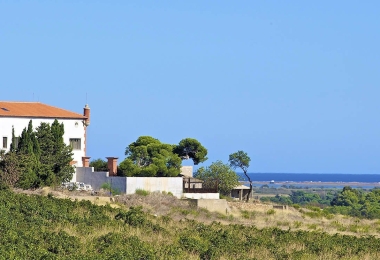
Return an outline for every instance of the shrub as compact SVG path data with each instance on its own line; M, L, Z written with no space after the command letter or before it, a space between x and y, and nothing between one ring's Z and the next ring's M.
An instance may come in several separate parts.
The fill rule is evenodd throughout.
M270 209L265 213L268 215L274 215L276 213L274 209Z
M292 206L296 209L300 209L302 207L298 204L293 204Z
M295 228L300 228L301 227L303 223L300 221L294 221L293 224Z
M150 192L146 190L142 189L136 189L135 194L142 196L146 196L150 194Z
M101 187L101 188L110 192L110 195L120 195L120 191L118 189L112 188L110 183L106 182L102 184Z
M137 206L139 207L130 207L129 211L125 212L119 212L115 217L116 220L121 219L125 221L125 223L135 227L141 227L147 224L150 221L148 221L146 213L143 211L141 206Z
M248 211L246 210L242 210L241 212L241 216L246 219L249 219L250 217L250 215Z
M309 229L314 230L318 229L317 228L317 224L313 223L315 224L309 224L307 225Z
M290 226L290 222L288 221L277 221L276 224L278 226Z

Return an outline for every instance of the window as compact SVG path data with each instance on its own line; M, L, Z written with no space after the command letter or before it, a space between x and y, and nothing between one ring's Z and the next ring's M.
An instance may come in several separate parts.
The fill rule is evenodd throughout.
M81 139L79 138L72 138L68 141L70 141L70 146L71 146L73 150L81 150Z
M7 137L3 137L3 148L5 148L6 150L7 146Z

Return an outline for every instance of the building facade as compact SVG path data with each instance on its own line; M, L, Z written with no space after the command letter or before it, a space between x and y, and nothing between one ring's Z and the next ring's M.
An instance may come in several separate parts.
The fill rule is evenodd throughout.
M73 158L72 165L78 167L82 167L83 157L86 157L86 146L87 128L90 123L90 109L87 104L83 110L83 114L73 112L38 102L6 102L0 101L0 150L9 151L12 140L12 129L14 129L14 133L16 137L20 136L24 128L28 126L30 120L32 120L33 128L37 127L43 122L52 124L56 118L59 123L63 123L65 132L63 138L65 143L72 146L73 150Z

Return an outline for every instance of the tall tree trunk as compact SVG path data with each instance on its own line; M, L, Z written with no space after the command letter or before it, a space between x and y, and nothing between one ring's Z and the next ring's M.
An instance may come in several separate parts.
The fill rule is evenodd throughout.
M244 171L244 173L248 180L250 184L250 188L248 193L247 196L246 201L248 202L253 189L252 182L246 171Z

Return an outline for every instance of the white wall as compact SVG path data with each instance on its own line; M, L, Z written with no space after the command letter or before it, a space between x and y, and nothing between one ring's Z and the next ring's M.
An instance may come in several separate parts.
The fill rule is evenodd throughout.
M95 191L100 190L101 186L105 183L109 183L110 184L112 189L116 189L122 193L126 193L126 184L127 180L126 177L109 176L109 172L95 172L93 167L77 167L74 181L78 182L82 182L86 184L90 184Z
M122 193L127 194L134 194L136 191L136 189L141 189L146 190L152 192L171 192L174 196L178 198L182 198L183 192L183 181L182 177L120 177L114 176L110 177L108 172L94 172L93 167L76 167L76 178L72 181L83 182L86 184L90 184L94 190L99 190L103 183L110 183L113 188L118 190Z
M30 120L32 119L32 123L34 129L39 126L41 122L49 123L51 125L54 121L54 119L48 118L29 118L7 117L0 117L0 149L4 149L3 146L3 137L7 137L8 141L6 152L10 149L10 145L12 140L12 125L14 128L16 137L20 136L24 128L28 126ZM85 147L85 129L82 119L58 119L58 122L64 124L65 133L63 137L66 144L69 145L69 139L74 138L81 138L81 150L73 150L73 160L77 162L75 166L82 167L82 157L86 155L84 151Z
M183 177L127 177L127 181L126 194L134 194L137 189L141 189L146 190L152 192L171 192L176 198L181 198L183 193Z
M185 198L194 199L219 199L220 196L219 193L183 193L183 195Z

